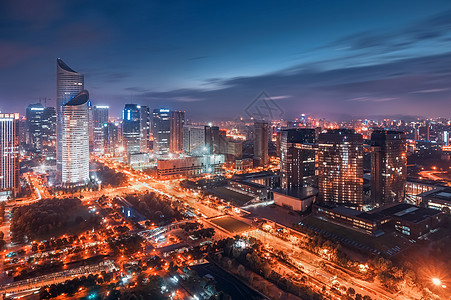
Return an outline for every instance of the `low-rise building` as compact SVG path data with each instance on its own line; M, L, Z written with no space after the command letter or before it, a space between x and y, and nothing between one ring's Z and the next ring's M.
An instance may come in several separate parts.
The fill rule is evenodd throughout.
M425 205L429 208L436 209L445 212L449 214L451 211L451 188L447 187L441 187L419 194L418 196Z
M310 187L303 187L305 188L283 189L276 189L272 190L275 204L289 209L295 211L305 212L316 200L316 198L318 191L317 189Z

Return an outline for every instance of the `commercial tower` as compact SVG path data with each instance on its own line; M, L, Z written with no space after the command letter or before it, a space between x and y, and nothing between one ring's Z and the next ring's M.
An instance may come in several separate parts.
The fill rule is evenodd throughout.
M88 92L84 90L62 106L62 121L64 125L62 129L62 143L63 147L62 156L62 168L61 175L63 184L85 184L89 179L89 127L88 104L89 96Z
M318 198L319 202L328 202L358 208L360 208L363 204L363 139L360 134L356 134L354 130L346 129L337 129L333 130L329 130L325 133L320 134L318 140L317 162L318 180Z
M162 109L154 109L152 117L152 130L154 143L153 146L155 153L162 155L169 153L170 145L170 109L160 108Z
M104 127L107 126L108 120L109 110L109 106L94 106L92 111L93 117L93 151L100 154L105 154L105 131Z
M268 163L268 123L261 121L255 121L254 124L254 166L266 166Z
M42 151L42 124L43 114L45 109L43 105L39 103L31 104L27 107L26 112L26 144L29 145L34 152L39 153Z
M373 205L380 205L397 202L402 202L404 198L407 170L406 145L406 138L404 132L383 130L375 129L371 135L371 144L372 148L371 157L371 199Z
M61 59L57 59L57 180L64 185L74 185L85 184L89 179L89 117L88 106L89 96L88 92L84 90L84 75L76 72L67 65Z
M151 121L150 108L147 106L141 106L140 109L140 133L141 131L140 138L140 152L148 152L149 148L151 128L150 123L151 125Z
M140 106L136 104L126 104L123 111L122 121L122 128L123 142L125 150L127 155L139 153L141 145L141 115Z
M315 129L299 128L294 128L290 129L281 130L280 134L281 172L281 184L283 189L289 189L308 186L312 186L316 185L315 178Z
M48 159L56 159L56 148L57 116L56 111L54 107L46 107L43 112L42 116L41 125L42 153Z
M185 112L183 111L171 111L170 114L170 152L174 153L178 153L182 151L183 151L183 128L185 121Z
M4 114L0 113L0 200L4 201L15 196L19 191L19 131L19 114Z

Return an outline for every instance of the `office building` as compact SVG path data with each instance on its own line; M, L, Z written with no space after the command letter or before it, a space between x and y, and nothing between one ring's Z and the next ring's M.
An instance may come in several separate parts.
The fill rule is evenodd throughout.
M329 202L359 208L363 205L363 138L353 130L347 129L334 129L320 134L318 140L317 162L318 184L318 198L319 202Z
M94 106L92 110L93 124L93 152L103 155L105 152L105 132L104 128L108 122L108 118L109 108L108 106Z
M26 143L33 152L40 153L42 150L42 119L45 107L39 103L31 104L27 107L26 112Z
M122 143L121 125L118 123L108 122L108 123L104 125L104 142L105 154L107 154L113 156L117 156L122 154L124 154L120 151L123 150Z
M61 138L62 150L62 158L61 181L63 185L79 185L86 184L89 180L89 116L88 107L89 93L84 90L61 107L63 125Z
M56 149L57 139L56 135L57 129L57 116L56 111L54 107L46 107L43 112L42 116L41 127L42 155L44 155L48 160L52 160L56 159Z
M379 206L387 203L402 202L404 198L407 172L406 143L405 132L383 130L375 129L371 135L371 144L372 148L371 157L371 194L372 204Z
M89 115L88 106L89 96L88 92L84 90L84 75L76 72L72 69L60 59L57 59L57 181L63 185L82 184L89 180Z
M126 104L123 111L122 120L122 133L124 149L127 156L131 154L138 153L140 152L141 144L141 117L140 106L136 104Z
M168 154L170 147L170 110L168 109L162 108L160 109L154 109L152 116L152 122L153 144L154 152L160 155Z
M183 151L183 128L185 121L185 112L183 111L171 111L170 114L170 152L174 153L178 153Z
M205 142L206 137L205 136L205 126L185 125L183 128L183 151L188 154L193 155L203 155L208 153Z
M147 106L141 106L140 109L140 133L141 131L140 140L140 152L145 153L149 151L149 147L151 130L151 121L150 108Z
M268 123L261 121L255 121L254 124L254 166L261 166L263 167L267 165L269 161L268 158Z
M14 198L20 190L19 180L19 114L10 114L0 113L0 200L4 201L10 198Z
M207 150L208 154L219 154L220 144L220 131L218 126L206 125L208 126L204 126L205 132L205 146Z
M312 186L316 186L315 177L315 130L306 128L293 128L289 129L281 130L280 134L281 172L281 181L283 189L291 189L301 187Z

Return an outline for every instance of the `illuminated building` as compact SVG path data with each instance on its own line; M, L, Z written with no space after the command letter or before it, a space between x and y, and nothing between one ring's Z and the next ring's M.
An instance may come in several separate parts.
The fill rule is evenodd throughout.
M266 166L268 163L268 123L260 121L256 121L254 124L254 166Z
M42 149L42 119L45 107L39 103L31 104L27 107L26 112L26 133L27 131L26 139L26 143L31 147L34 152L40 153Z
M46 107L43 112L42 117L41 126L42 154L48 159L56 159L56 136L57 118L56 111L54 107Z
M93 147L94 152L102 154L106 153L105 152L105 132L104 127L108 122L108 118L109 106L94 106L93 109Z
M400 202L404 199L407 171L406 142L405 133L398 131L374 130L371 135L371 144L372 148L371 159L371 197L373 205L382 205L387 203Z
M124 146L127 156L131 154L138 153L140 152L141 144L141 117L140 106L135 104L126 104L123 111L122 120L122 130L123 142Z
M73 179L84 181L87 169L89 173L89 122L86 120L86 129L84 133L79 129L73 128L73 124L66 123L67 120L78 124L80 122L74 120L69 116L72 109L78 113L83 114L86 103L86 119L89 119L87 100L87 92L83 92L84 88L84 75L76 72L72 69L60 59L57 59L57 181L64 184L71 184ZM80 170L72 170L71 167L78 167L80 162L73 164L72 163L77 157L69 156L68 144L73 145L79 144L80 148L84 150L85 138L87 138L88 147L83 155L84 159L81 160L84 164ZM85 104L66 107L66 114L63 113L63 107L76 98L86 100ZM85 116L73 116L76 118L85 119Z
M219 127L209 125L204 127L205 133L205 146L207 149L207 153L210 154L219 154L219 148L220 140Z
M319 135L318 141L317 162L318 184L318 198L319 202L330 202L347 206L360 207L363 205L363 140L361 134L356 134L354 130L346 129L333 129Z
M121 151L122 142L121 127L119 123L115 123L109 122L106 124L104 124L104 143L105 153L114 156L122 154Z
M150 108L147 106L141 106L140 109L140 133L141 131L140 140L140 152L148 152L149 148L150 138L150 123L151 119L150 112Z
M171 111L170 116L170 152L174 153L178 153L183 151L183 128L185 121L185 112L183 111Z
M167 178L183 176L197 176L201 174L208 173L216 174L222 170L221 167L224 162L224 155L204 155L202 156L189 156L181 158L171 159L157 160L157 173L159 177Z
M206 154L207 150L205 146L205 126L185 125L183 128L183 151L188 154L193 155L199 155Z
M299 128L294 128L290 129L281 130L280 134L281 172L281 181L283 189L290 189L300 187L315 185L315 129Z
M61 119L63 126L61 136L61 143L62 147L61 154L62 158L61 175L61 181L63 185L80 185L89 182L89 116L88 107L89 93L84 90L63 105L61 109Z
M154 109L152 117L152 130L154 142L153 144L155 153L162 155L169 153L170 143L170 110L165 108L160 109Z
M0 113L0 200L4 201L15 196L19 191L20 186L19 181L19 114L8 114Z

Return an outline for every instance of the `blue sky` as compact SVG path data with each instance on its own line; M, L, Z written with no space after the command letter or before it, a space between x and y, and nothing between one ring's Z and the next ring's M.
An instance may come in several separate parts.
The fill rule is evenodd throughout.
M46 96L54 106L55 96L56 58L60 57L74 69L85 74L85 87L89 90L93 103L110 105L112 115L117 115L125 103L137 103L155 108L163 106L187 111L187 117L194 119L232 119L242 114L247 105L264 90L276 100L289 119L306 112L318 117L343 118L354 116L449 116L451 112L450 100L451 90L451 1L408 1L247 1L65 1L51 0L39 1L5 0L0 2L0 111L24 112L26 105Z

